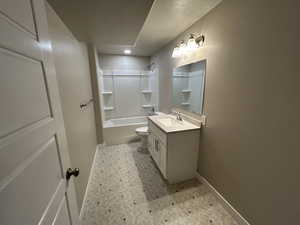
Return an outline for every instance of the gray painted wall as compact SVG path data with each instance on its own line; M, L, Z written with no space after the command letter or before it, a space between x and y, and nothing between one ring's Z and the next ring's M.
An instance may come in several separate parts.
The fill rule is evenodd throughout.
M99 64L98 53L96 48L93 44L89 43L88 46L88 52L90 69L91 77L91 84L93 95L93 99L95 115L96 130L97 138L97 143L99 144L103 144L104 140L103 135L103 119L104 117L103 112L101 109L101 104L103 100L101 94L100 94L102 90L99 84Z
M100 68L105 70L105 69L109 70L110 69L118 69L137 70L148 70L147 66L149 66L150 62L150 57L138 56L129 56L119 55L103 54L99 54L99 62Z
M84 196L97 143L96 142L96 133L93 104L91 104L85 109L81 110L79 106L81 104L92 98L92 94L91 85L89 65L87 48L85 44L78 42L52 9L48 5L47 9L47 13L49 25L49 30L51 38L55 65L61 101L69 150L72 167L80 167L80 175L74 180L77 196L78 205L80 210Z
M250 1L224 0L220 5L203 18L197 22L173 42L162 49L151 59L159 65L160 77L160 110L169 111L171 107L171 76L173 67L202 59L207 59L207 67L204 112L207 116L207 127L202 129L200 141L199 172L213 184L226 198L253 225L271 225L294 224L299 223L300 219L299 208L299 198L300 182L299 178L300 164L300 145L299 141L300 119L300 93L299 40L300 36L299 23L299 14L300 2L291 0L284 1L254 0ZM172 49L182 38L187 39L189 33L204 34L206 38L205 46L196 53L175 60L171 59Z

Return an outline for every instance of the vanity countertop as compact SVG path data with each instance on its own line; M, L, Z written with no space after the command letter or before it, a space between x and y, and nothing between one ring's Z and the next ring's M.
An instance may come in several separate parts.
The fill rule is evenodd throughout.
M152 121L154 123L166 133L179 132L181 132L191 130L196 130L200 129L200 126L197 126L185 120L181 121L177 120L175 116L171 115L163 114L165 115L159 115L149 116L148 119Z

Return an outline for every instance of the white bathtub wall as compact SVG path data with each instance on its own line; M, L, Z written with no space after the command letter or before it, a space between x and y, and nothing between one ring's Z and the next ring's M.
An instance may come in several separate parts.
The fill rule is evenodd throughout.
M136 125L143 124L147 124L147 117L143 116L138 116L140 117L132 117L116 119L113 119L105 121L104 126L104 128L117 127L123 126Z
M196 63L190 64L174 69L172 78L172 82L173 88L172 87L173 95L172 104L193 112L198 113L198 114L202 112L203 92L204 87L205 71L206 61L201 61ZM182 90L190 90L190 92L183 93ZM183 106L182 103L189 103Z
M110 145L132 142L139 140L139 138L136 134L135 129L139 127L146 126L147 124L147 118L145 117L128 117L130 118L114 119L113 119L105 121L104 126L104 136L105 144Z
M116 116L117 118L122 117L129 117L141 115L145 114L142 111L141 105L140 90L140 76L136 75L130 75L126 76L118 76L114 78L115 80L115 92L114 90L115 96L115 108Z
M157 70L149 71L150 57L125 56L117 55L99 54L99 63L100 67L103 72L103 90L106 92L113 92L110 94L107 93L103 95L104 103L103 108L105 116L105 120L108 120L118 118L123 118L147 115L149 108L142 107L146 105L152 105L157 108L158 93ZM153 93L144 93L150 90Z
M102 101L103 103L101 107L104 117L104 121L112 117L113 117L113 111L104 111L104 106L107 108L113 108L115 104L114 87L113 76L107 76L107 75L106 71L101 70L102 72L101 77L98 79L102 80L101 86L100 86L103 91L101 94L103 101ZM112 93L110 94L103 94L105 93Z
M188 110L190 106L190 105L183 106L182 103L190 103L190 93L184 93L181 91L190 89L190 76L189 71L190 73L190 68L189 65L174 69L172 79L172 86L173 84L172 93L172 105L180 107L184 107Z
M105 114L105 120L113 119L118 118L125 118L130 117L147 115L149 108L142 107L145 105L155 105L155 100L152 93L144 93L151 90L151 79L153 75L150 75L148 71L128 70L121 70L104 70L103 81L103 85L104 93L102 93L104 105L103 107Z
M104 133L103 131L105 143L107 145L113 145L127 143L128 143L140 140L138 139L140 138L136 135L135 130L139 127L144 126L146 125L131 125L127 126L122 126L116 127L104 128Z
M152 92L150 93L142 93L142 98L143 102L142 103L143 105L148 104L153 105L157 112L158 110L158 98L159 94L158 81L158 75L159 75L157 66L156 68L154 65L148 72L149 76L148 75L147 79L144 84L146 86L143 86L142 90L149 90ZM149 112L149 108L145 111L148 113Z
M189 77L181 77L177 76L179 77L173 77L173 104L179 106L181 106L181 103L189 101L188 100L186 97L190 94L184 94L183 95L182 90L186 90L189 89Z

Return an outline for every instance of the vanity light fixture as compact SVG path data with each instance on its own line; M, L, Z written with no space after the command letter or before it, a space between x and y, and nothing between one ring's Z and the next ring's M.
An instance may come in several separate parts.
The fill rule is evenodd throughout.
M194 36L194 34L190 34L190 36L187 42L187 44L186 48L188 52L191 52L197 49L198 47L198 45Z
M174 58L178 57L187 53L195 51L195 50L203 45L205 39L204 35L200 35L200 36L196 38L194 34L190 34L190 36L186 44L185 43L182 39L181 43L174 48L172 56Z

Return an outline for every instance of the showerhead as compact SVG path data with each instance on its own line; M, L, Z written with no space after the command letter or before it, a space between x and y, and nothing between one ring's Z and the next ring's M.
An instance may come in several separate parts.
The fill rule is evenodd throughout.
M147 66L147 69L153 72L156 66L157 65L153 62Z

